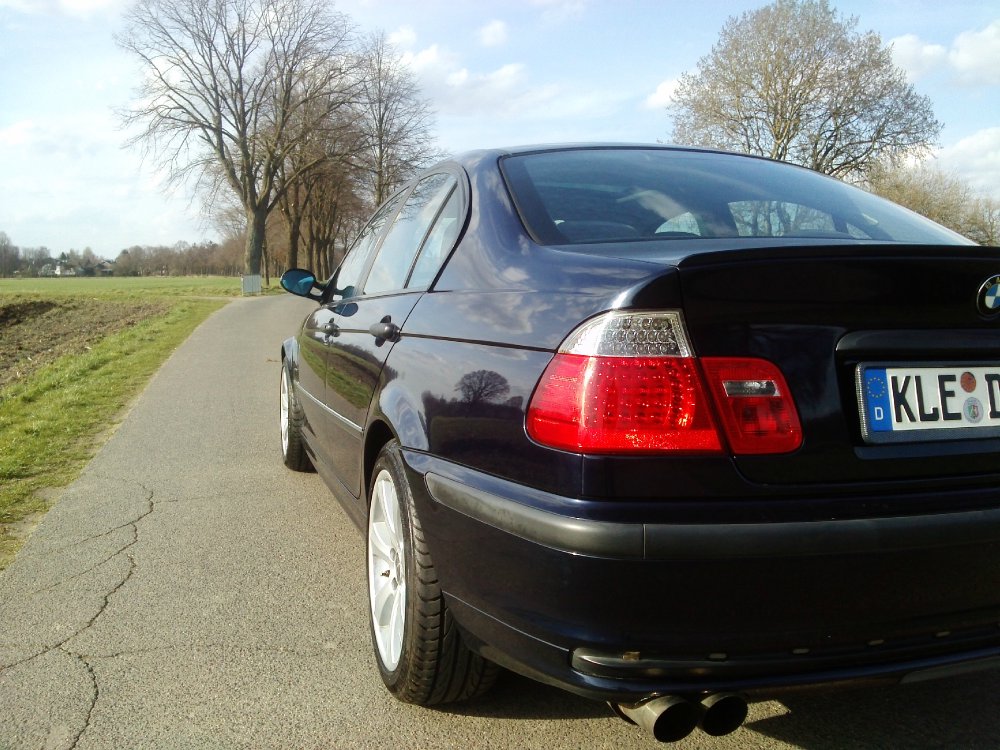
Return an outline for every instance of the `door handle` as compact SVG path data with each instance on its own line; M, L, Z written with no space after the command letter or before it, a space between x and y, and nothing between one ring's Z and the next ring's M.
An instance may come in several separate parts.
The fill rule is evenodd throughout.
M385 316L380 322L372 324L369 328L369 333L376 338L377 343L388 340L394 342L398 340L400 331L399 327L391 322L391 316Z

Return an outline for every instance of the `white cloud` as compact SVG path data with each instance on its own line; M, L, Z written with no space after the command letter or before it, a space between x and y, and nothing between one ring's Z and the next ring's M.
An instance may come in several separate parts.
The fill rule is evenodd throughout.
M956 75L959 83L971 86L1000 84L1000 19L983 29L963 32L956 36L948 47L938 44L927 43L915 35L909 34L891 40L894 61L906 71L908 79L912 82L937 71L949 71Z
M92 13L116 8L123 3L119 0L59 0L59 8L70 15L86 16Z
M85 17L97 12L116 10L124 5L124 0L0 0L0 8L8 8L21 13L45 13L60 12L72 16Z
M478 31L479 40L482 45L488 47L495 47L500 46L506 43L508 37L507 24L500 20L493 20Z
M555 95L556 87L552 85L532 86L528 78L526 67L520 63L508 63L494 70L485 72L474 71L465 66L456 54L437 44L433 44L421 50L404 52L402 59L420 79L423 91L434 104L439 113L466 116L483 115L504 117L528 113L534 108L541 106Z
M908 34L890 40L894 62L906 71L908 79L912 82L932 71L940 68L947 63L948 54L945 47L935 44L926 44L915 35Z
M965 32L956 37L949 55L949 62L961 75L964 80L971 84L1000 84L1000 20L996 20L983 30Z
M938 163L944 168L954 172L967 181L973 188L987 196L1000 200L1000 127L992 127L978 131L954 144L942 148L937 154Z
M531 0L532 4L543 9L542 18L546 23L557 24L567 21L572 18L581 16L586 8L589 0Z
M27 145L32 142L35 138L36 127L34 122L30 120L22 120L0 130L0 149L7 147L22 147Z
M660 110L666 108L671 104L679 83L677 79L669 79L660 83L654 92L648 95L644 101L643 107L650 110Z
M472 73L464 68L455 71L445 79L449 90L443 92L445 101L449 102L456 113L464 115L479 114L492 114L505 117L531 115L533 111L551 101L557 95L558 89L555 85L531 86L528 81L525 66L519 63L509 63L487 73Z
M429 81L445 78L457 67L457 60L454 55L445 51L438 44L433 44L419 51L406 50L401 56L402 62L423 79Z
M387 38L390 44L400 50L410 50L415 46L417 39L416 33L412 27L404 26L390 33Z

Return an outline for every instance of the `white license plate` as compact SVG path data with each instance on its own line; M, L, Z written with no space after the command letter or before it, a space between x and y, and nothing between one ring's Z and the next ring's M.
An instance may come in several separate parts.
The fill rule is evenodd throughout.
M970 439L1000 435L1000 365L986 366L955 366L945 365L900 367L896 366L858 365L857 382L863 438L870 443L903 442L923 440Z

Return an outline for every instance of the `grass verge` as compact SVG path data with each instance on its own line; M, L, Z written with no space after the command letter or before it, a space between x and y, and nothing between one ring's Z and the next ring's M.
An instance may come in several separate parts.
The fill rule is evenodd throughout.
M82 354L68 354L44 366L27 379L16 382L0 390L0 570L9 564L23 542L21 527L27 519L46 510L49 504L42 496L48 489L65 486L76 478L97 449L95 437L105 431L173 351L210 314L225 304L225 300L170 298L168 312L101 339Z

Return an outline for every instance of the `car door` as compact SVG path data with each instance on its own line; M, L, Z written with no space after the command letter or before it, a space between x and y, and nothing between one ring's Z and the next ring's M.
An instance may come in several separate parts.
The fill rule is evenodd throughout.
M382 233L401 203L401 196L379 210L360 233L337 270L328 282L320 305L306 320L298 337L300 354L298 377L299 391L307 428L313 435L310 444L316 455L320 470L331 470L336 442L342 440L345 427L341 423L346 417L338 411L332 411L327 390L327 377L331 344L339 333L337 317L344 304L344 297L353 298L369 265Z
M342 295L328 305L330 334L326 341L326 408L336 417L331 424L334 434L330 444L331 466L340 482L356 497L362 496L363 431L370 405L387 357L394 343L402 335L405 322L423 289L407 286L418 256L442 207L455 189L456 179L451 173L443 172L424 177L397 198L403 204L381 239L361 283L349 290L338 282Z

